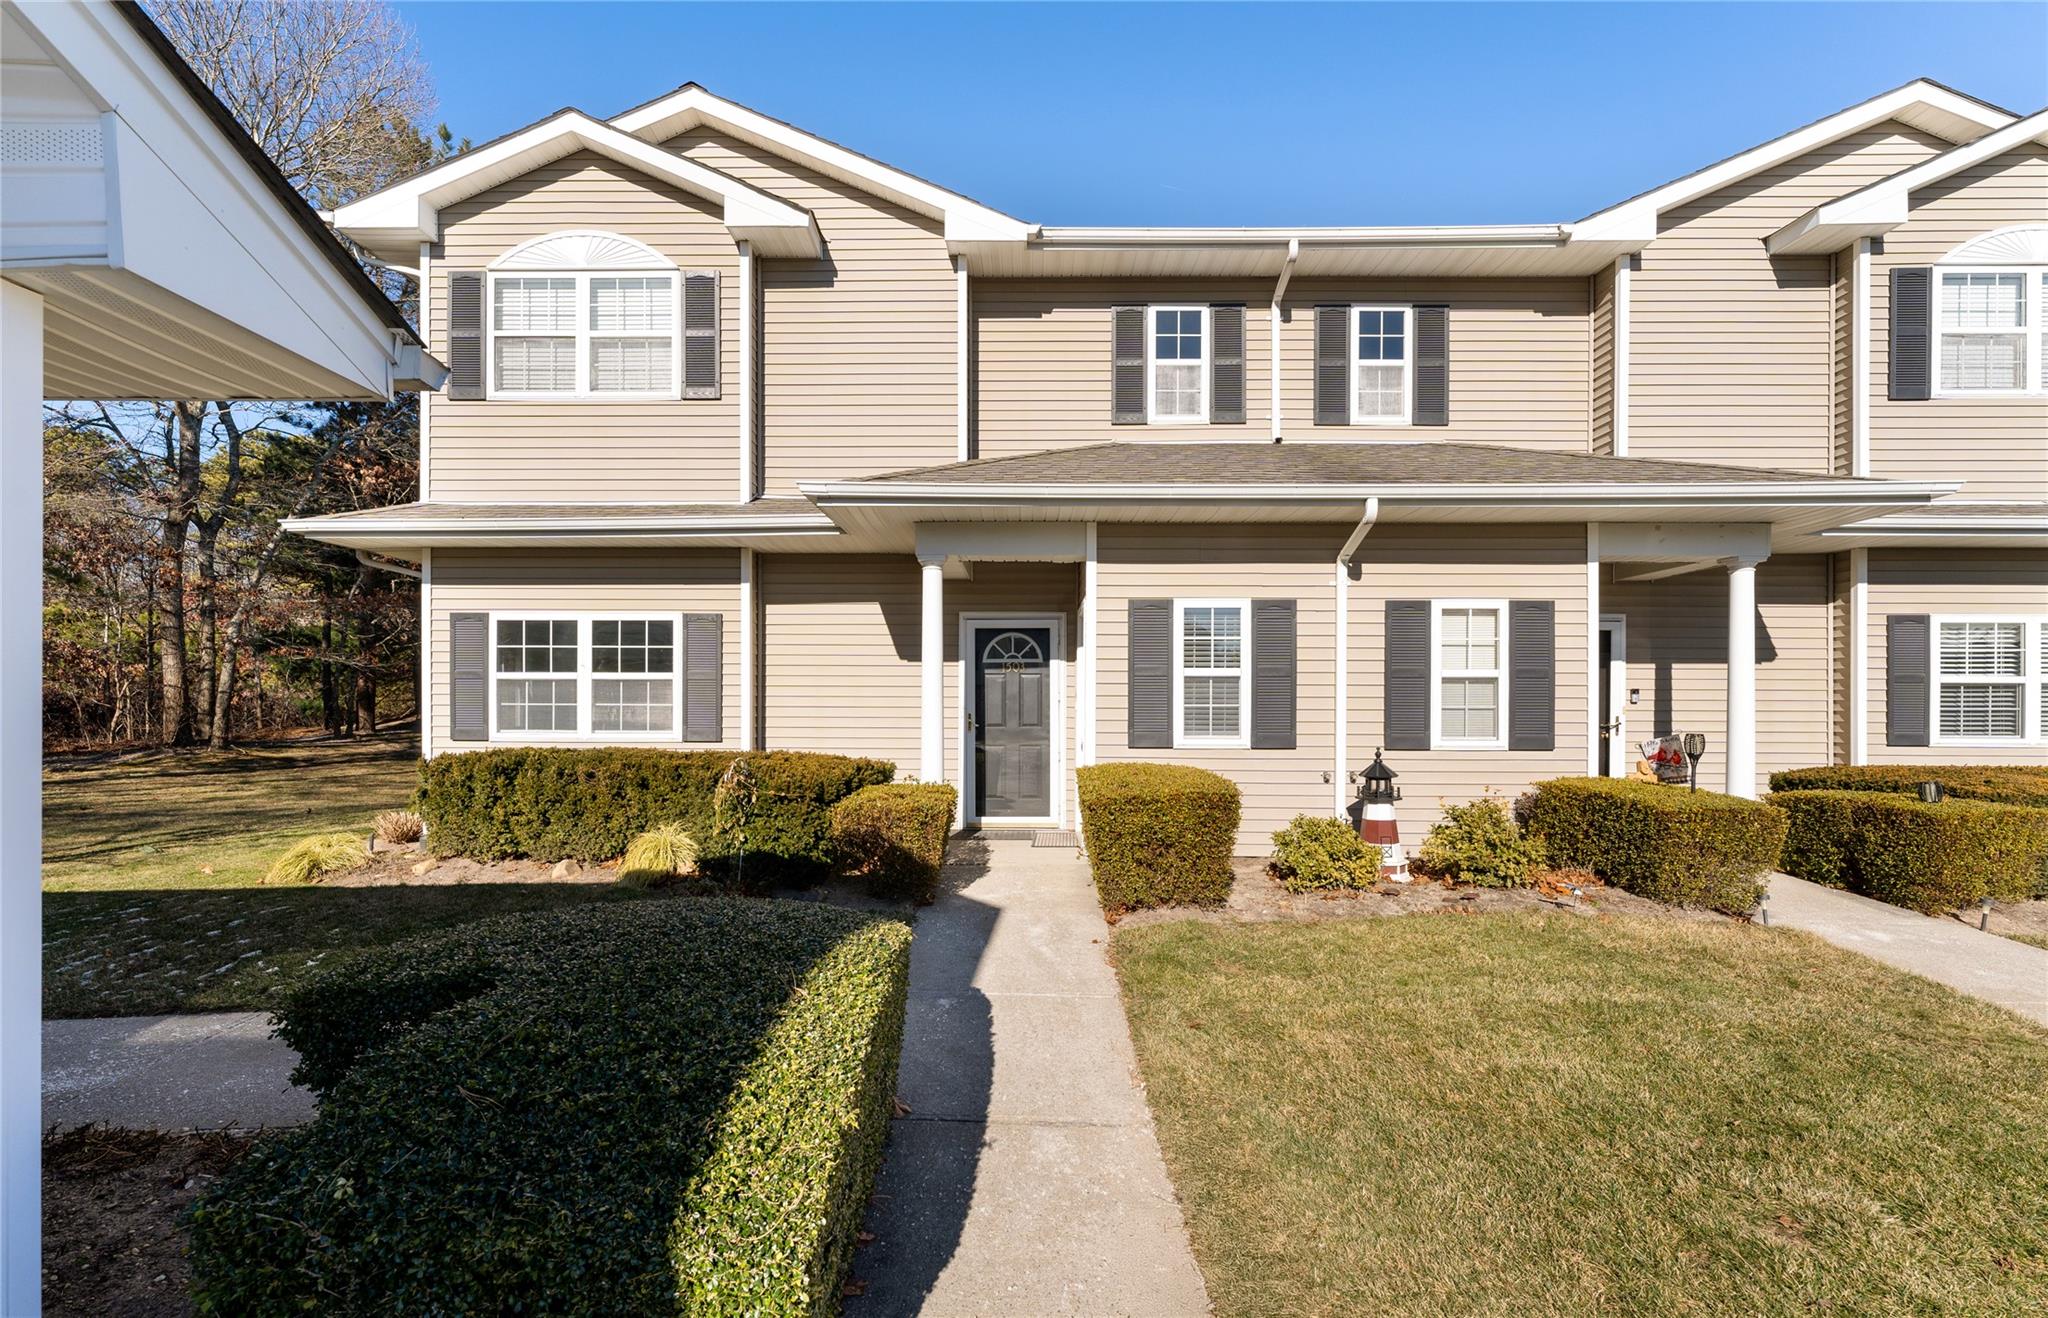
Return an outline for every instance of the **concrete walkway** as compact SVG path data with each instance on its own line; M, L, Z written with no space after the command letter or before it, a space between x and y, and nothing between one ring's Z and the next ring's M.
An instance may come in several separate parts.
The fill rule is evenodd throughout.
M300 1124L311 1118L315 1104L310 1092L292 1085L287 1078L298 1057L292 1049L269 1036L270 1018L264 1013L246 1012L47 1021L43 1025L43 1117L46 1128L98 1123L134 1129L249 1129Z
M919 916L913 950L907 1027L898 1091L910 1112L895 1122L867 1229L876 1239L856 1255L854 1278L867 1289L845 1303L849 1318L907 1315L1183 1315L1208 1313L1207 1299L1137 1078L1132 1044L1106 954L1107 934L1086 868L1071 850L971 841L958 845L945 896Z
M1932 917L1778 873L1771 880L1769 906L1771 923L1812 933L1831 943L1951 987L2048 1026L2048 951L1972 928L1952 919Z

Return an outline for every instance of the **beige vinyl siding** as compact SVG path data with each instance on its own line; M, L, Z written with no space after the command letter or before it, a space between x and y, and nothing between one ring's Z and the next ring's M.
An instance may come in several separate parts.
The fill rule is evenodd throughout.
M1587 771L1588 622L1584 527L1574 525L1458 527L1395 524L1376 527L1361 545L1350 593L1349 737L1352 768L1362 769L1385 739L1385 606L1388 599L1531 599L1555 603L1555 738L1553 751L1407 750L1385 752L1405 797L1396 812L1407 843L1418 844L1444 803L1461 803L1494 791L1511 798L1536 780Z
M1657 236L1631 280L1630 456L1711 461L1820 472L1832 469L1834 444L1832 399L1833 263L1829 255L1771 258L1762 245L1767 236L1810 208L1919 163L1950 144L1894 121L1854 134L1662 214Z
M1611 265L1591 275L1589 295L1591 310L1588 329L1590 359L1589 392L1590 451L1611 457L1614 451L1615 389L1615 310L1616 272Z
M715 400L607 401L456 400L440 395L432 403L429 486L435 499L454 501L725 501L739 498L737 250L714 205L593 153L581 151L445 209L442 239L432 256L431 348L446 359L448 274L458 270L483 270L522 242L567 230L603 230L641 241L685 270L717 270L721 278L721 397Z
M1902 747L1887 745L1887 621L1893 614L1989 614L2048 615L2048 550L2020 549L1870 549L1867 651L1870 655L1868 746L1872 763L2048 764L2048 749L2040 746L1955 746Z
M432 552L428 665L425 670L433 748L438 753L482 748L488 743L452 741L448 705L450 614L458 612L618 612L624 617L642 613L716 613L722 615L723 746L738 747L740 700L738 550L627 549L603 550L512 549L462 550L442 548ZM706 748L710 743L684 743L679 727L674 744L679 748ZM570 744L603 744L601 737Z
M2036 144L2010 151L1912 195L1908 222L1886 235L1884 252L1872 260L1871 475L1891 479L1963 480L1963 500L2048 500L2048 399L2041 395L1996 397L1938 397L1922 402L1893 402L1888 396L1890 271L1899 266L1933 265L1956 246L1994 230L2024 224L2048 224L2048 148ZM2038 285L2029 291L2029 315L2038 317L2044 311Z
M760 266L762 304L761 418L766 495L793 495L797 480L855 477L952 461L957 453L957 286L940 223L754 146L699 128L664 145L813 213L827 250L818 261L763 261Z
M1590 282L1572 279L1462 279L1358 281L1295 280L1283 309L1282 383L1284 429L1287 438L1482 442L1581 452L1589 448L1591 359L1588 349ZM1431 303L1449 306L1449 425L1445 427L1369 426L1318 426L1314 424L1314 307L1329 303ZM1263 352L1263 339L1249 347Z
M970 283L976 331L977 456L993 458L1073 444L1144 438L1251 440L1270 438L1270 281L981 280ZM1206 305L1237 302L1245 306L1245 423L1237 424L1112 425L1112 307L1127 305Z
M1609 566L1602 586L1601 611L1626 616L1628 687L1641 692L1641 703L1627 707L1629 741L1676 732L1702 732L1708 737L1707 757L1701 764L1701 785L1720 791L1725 786L1728 573L1716 568L1652 582L1617 582ZM1831 588L1826 555L1775 556L1759 566L1757 576L1757 791L1765 790L1771 771L1828 763L1833 745L1831 663L1834 647L1830 626Z

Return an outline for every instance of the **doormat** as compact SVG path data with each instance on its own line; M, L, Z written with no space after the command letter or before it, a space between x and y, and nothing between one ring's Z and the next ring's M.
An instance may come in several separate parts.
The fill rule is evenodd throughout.
M1059 830L1040 830L1032 834L1032 843L1035 848L1071 848L1079 846L1079 840L1075 832Z

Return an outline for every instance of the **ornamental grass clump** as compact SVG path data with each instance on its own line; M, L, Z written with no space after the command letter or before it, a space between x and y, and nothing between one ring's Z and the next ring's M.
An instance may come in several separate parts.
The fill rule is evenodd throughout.
M1547 853L1542 838L1520 830L1500 797L1487 796L1468 803L1444 806L1441 821L1430 829L1417 856L1418 867L1431 876L1476 886L1504 888L1528 886L1533 873L1545 863Z
M1380 847L1363 841L1348 820L1303 814L1295 817L1288 826L1273 835L1274 847L1268 870L1290 892L1367 889L1379 879L1383 859Z
M376 818L374 824L375 834L380 841L392 844L404 844L419 841L423 835L423 821L417 813L407 810L382 811Z
M671 881L695 871L698 859L698 846L683 825L671 822L659 825L635 837L624 853L617 879L620 886L630 888L646 888Z
M336 832L309 836L294 844L281 855L264 876L264 884L300 885L312 882L326 874L352 869L367 862L369 855L365 839L354 833Z

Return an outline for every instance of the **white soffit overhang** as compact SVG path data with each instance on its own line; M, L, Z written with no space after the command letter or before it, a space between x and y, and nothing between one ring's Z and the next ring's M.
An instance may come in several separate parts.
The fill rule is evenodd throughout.
M1858 547L2048 548L2048 503L2025 505L1974 505L1948 501L1927 510L1895 511L1853 524L1827 528L1814 535L1815 549L1826 552Z
M736 240L747 240L765 257L813 259L823 252L819 232L809 213L714 169L573 110L564 110L530 127L470 151L400 183L335 210L333 224L382 259L409 264L417 258L419 243L440 239L440 212L446 207L585 149L721 206L723 222Z
M1931 158L1911 168L1812 209L1785 225L1765 241L1770 255L1824 254L1838 251L1858 239L1880 235L1908 221L1912 193L1941 182L1969 168L2030 143L2048 144L2048 110L2043 110ZM2048 206L2044 206L2043 218L2048 220Z
M1754 174L1805 154L1838 139L1888 121L1897 121L1953 143L1968 143L2014 122L2012 114L1926 80L1916 80L1589 216L1572 226L1576 239L1593 241L1636 240L1646 242L1656 237L1659 215Z
M821 511L749 513L744 505L734 505L729 515L707 515L699 509L671 514L645 506L621 506L614 510L584 504L566 510L539 504L523 510L505 506L469 511L449 509L440 514L414 506L285 520L285 531L337 546L387 554L416 561L422 549L598 546L621 547L772 547L784 552L809 552L836 547L845 534Z
M818 136L718 96L693 83L613 118L611 126L651 143L662 143L704 125L787 159L795 160L834 178L942 222L949 243L1021 241L1035 231L1036 227L906 172L887 165Z

